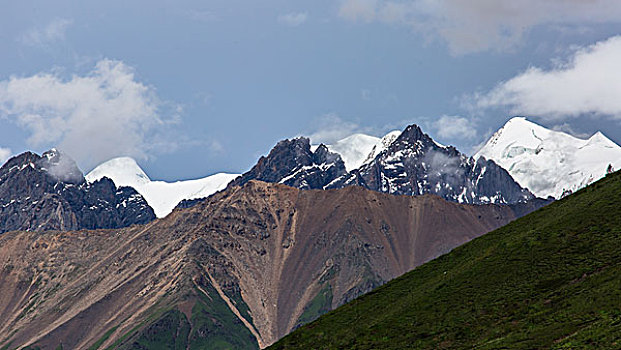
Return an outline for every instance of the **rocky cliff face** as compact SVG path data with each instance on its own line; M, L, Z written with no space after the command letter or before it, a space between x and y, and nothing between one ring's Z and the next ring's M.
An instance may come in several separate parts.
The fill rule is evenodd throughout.
M249 348L268 345L298 326L375 287L471 239L507 223L515 217L507 206L487 205L474 206L448 202L436 196L392 196L354 186L336 190L304 191L284 185L250 181L242 186L233 186L188 209L176 210L167 217L145 225L116 230L53 232L11 232L0 236L0 341L0 347L32 344L46 348L87 348L100 339L102 349L114 345L119 348L188 347L217 343L234 348Z
M39 231L48 230L68 230L124 227L134 224L142 224L155 219L153 211L139 194L131 188L118 188L107 178L91 184L86 183L81 172L69 157L56 150L52 150L40 156L29 151L11 159L0 168L0 233L13 230Z

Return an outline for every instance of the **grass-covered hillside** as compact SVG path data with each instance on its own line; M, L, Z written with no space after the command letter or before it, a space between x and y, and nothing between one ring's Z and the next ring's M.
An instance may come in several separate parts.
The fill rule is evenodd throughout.
M462 348L493 349L575 349L580 348L621 349L621 173L617 172L570 196L472 241L333 311L280 340L270 349L445 349Z

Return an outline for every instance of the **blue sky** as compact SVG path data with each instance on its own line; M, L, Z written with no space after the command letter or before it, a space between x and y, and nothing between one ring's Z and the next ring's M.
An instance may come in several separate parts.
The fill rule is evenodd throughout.
M621 4L612 0L491 1L427 0L380 1L370 0L318 1L66 1L0 1L0 158L29 149L39 152L58 146L76 159L84 171L114 156L132 155L152 178L169 180L200 177L220 171L241 172L248 169L280 139L302 135L312 136L314 142L330 142L358 131L379 136L414 122L439 141L469 153L512 115L526 115L536 122L582 136L601 130L614 141L621 144L621 38Z

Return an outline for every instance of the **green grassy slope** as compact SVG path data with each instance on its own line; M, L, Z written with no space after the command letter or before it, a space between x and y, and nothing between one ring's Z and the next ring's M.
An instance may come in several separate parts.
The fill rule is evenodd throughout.
M617 172L579 192L468 243L327 314L280 340L270 349L402 349L407 348L440 349L444 348L511 349L551 348L558 349L594 348L621 349L621 173Z

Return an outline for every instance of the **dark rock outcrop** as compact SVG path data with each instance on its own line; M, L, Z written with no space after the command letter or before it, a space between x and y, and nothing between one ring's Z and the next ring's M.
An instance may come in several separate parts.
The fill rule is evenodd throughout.
M208 198L206 197L200 197L202 198L188 199L184 199L179 202L176 206L175 209L185 209L190 208L206 200Z
M125 227L134 224L144 224L156 218L153 211L140 194L128 186L117 189L112 181L106 178L91 184L87 183L78 167L70 157L56 150L51 150L40 156L31 152L27 152L12 158L0 168L0 233L13 230L39 231L50 230L69 230Z
M330 152L325 145L321 145L313 152L308 138L301 137L290 140L284 140L279 142L266 157L262 156L252 169L230 183L229 186L241 186L251 180L258 180L273 183L280 183L301 189L323 189L338 177L346 174L345 166L339 154Z

